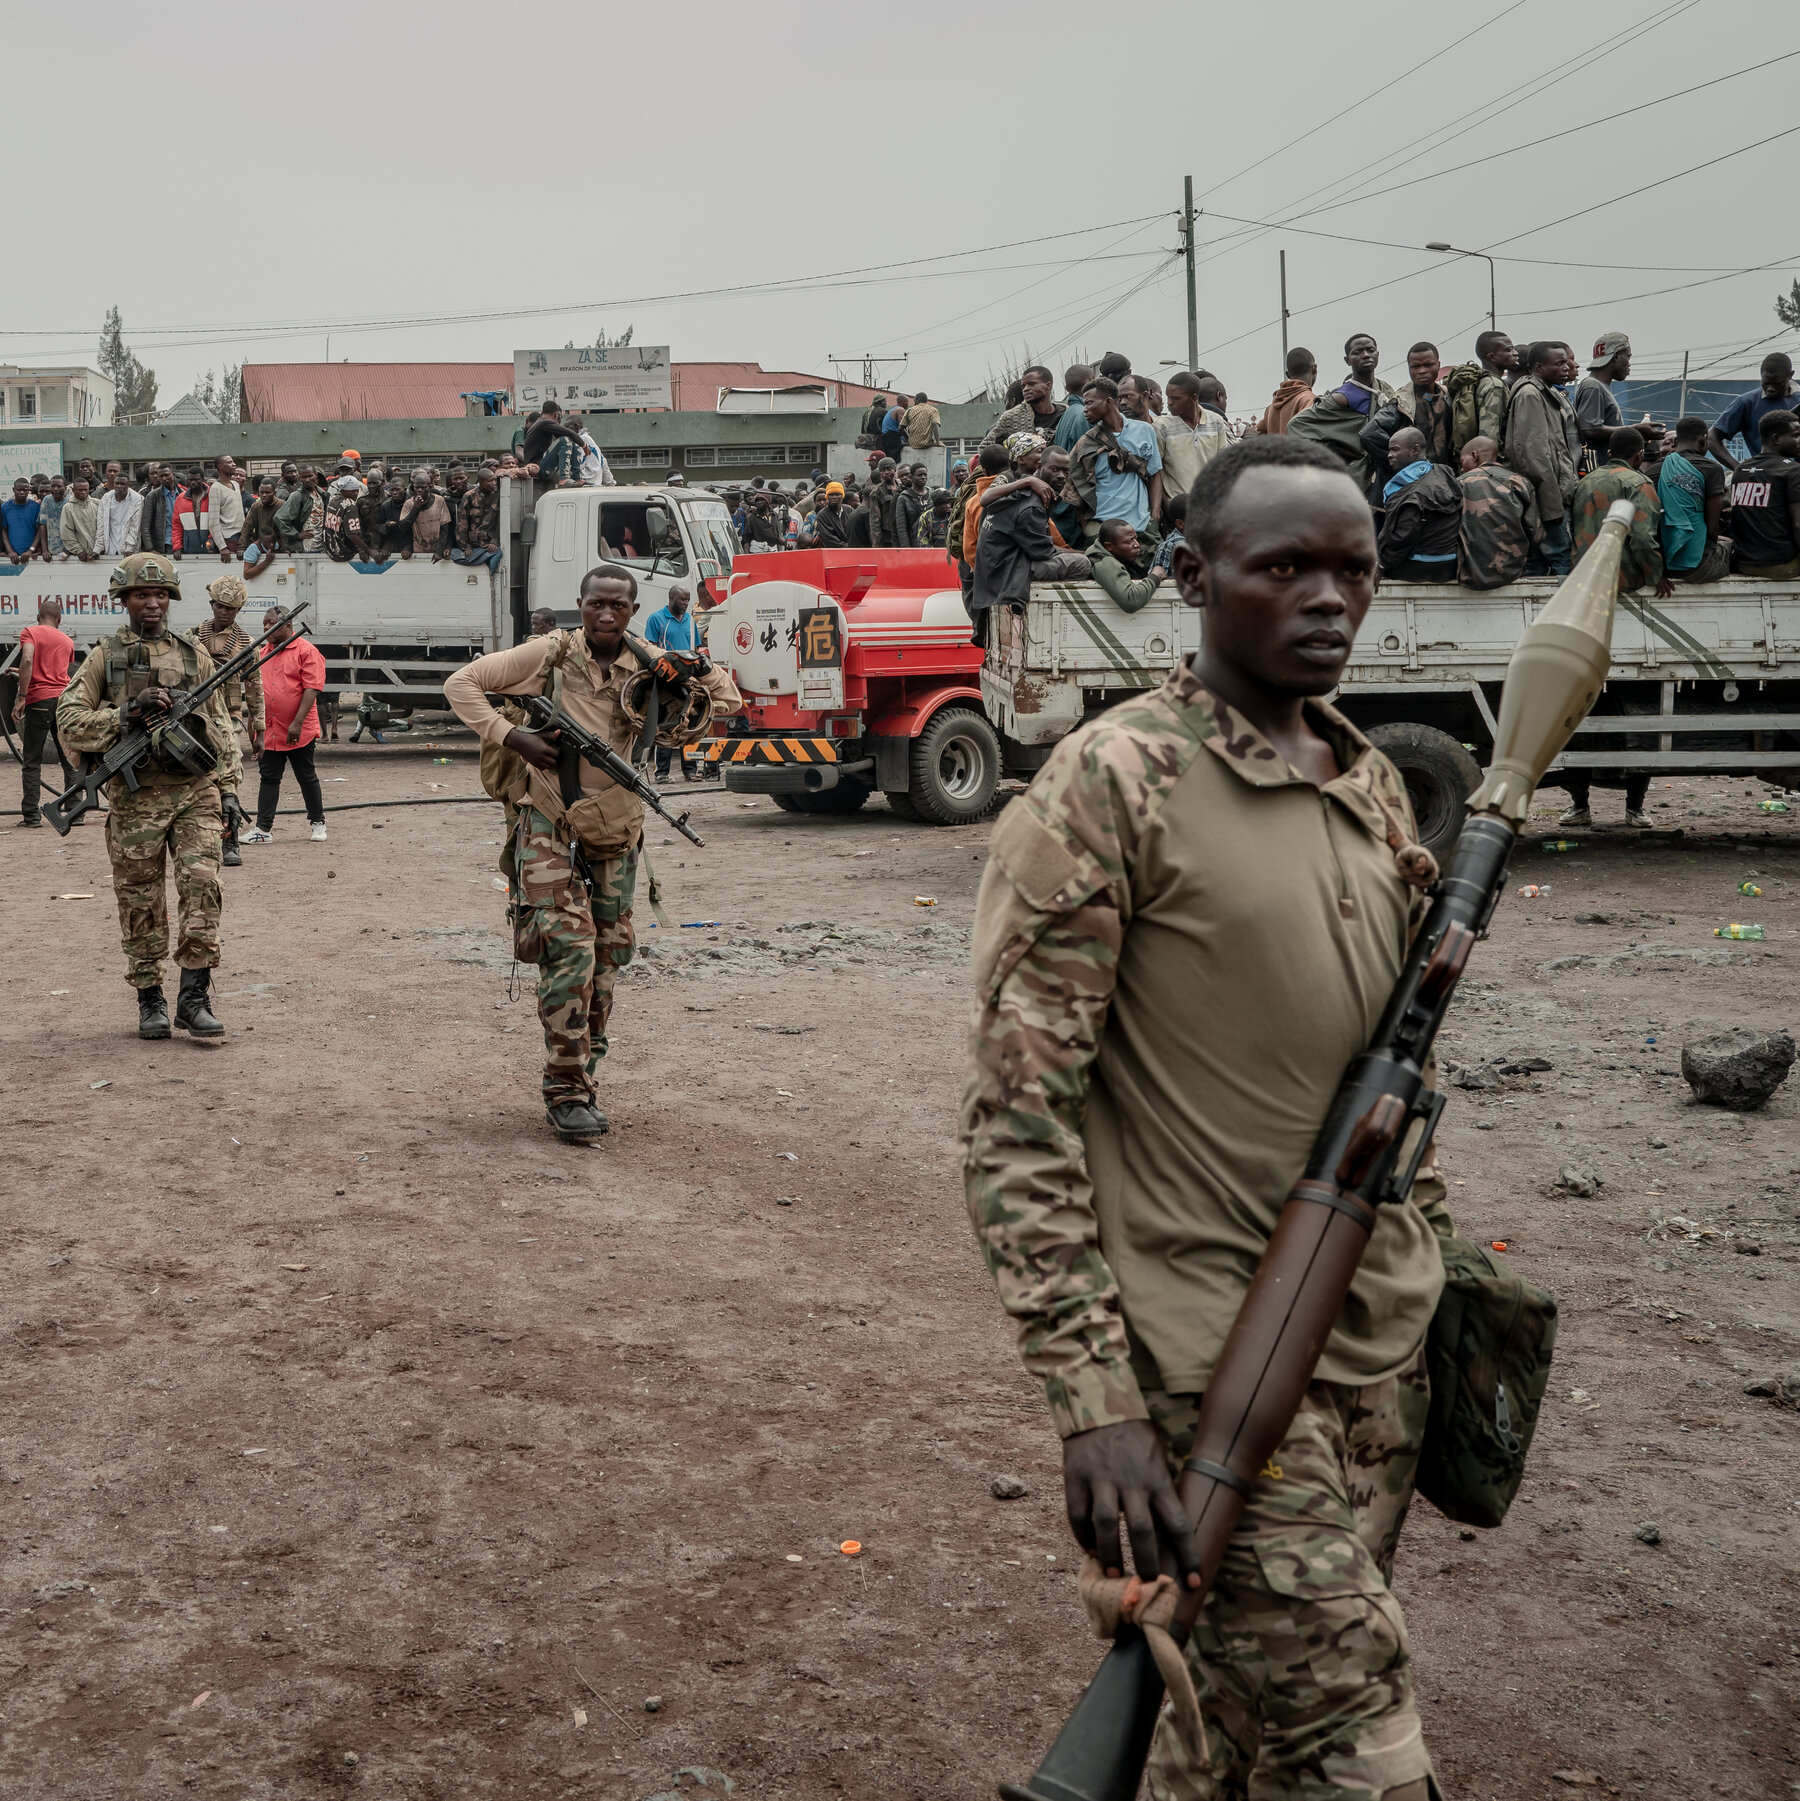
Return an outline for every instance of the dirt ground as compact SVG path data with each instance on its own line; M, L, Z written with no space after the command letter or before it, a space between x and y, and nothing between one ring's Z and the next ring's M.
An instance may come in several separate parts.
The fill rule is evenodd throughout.
M975 1797L1029 1773L1099 1656L1079 1619L1053 1439L965 1225L954 1149L968 929L988 828L934 831L870 807L853 820L802 819L710 790L693 801L703 852L651 831L672 915L710 928L640 931L646 955L622 983L603 1098L616 1129L598 1149L560 1146L543 1127L533 1003L511 978L489 805L337 812L321 846L291 817L226 880L223 1047L138 1042L98 829L5 833L0 895L9 924L0 1443L0 1791L9 1796L661 1797ZM1468 1539L1421 1501L1408 1524L1396 1584L1410 1622L1427 1732L1452 1797L1800 1795L1800 1415L1743 1388L1796 1365L1800 1079L1748 1117L1697 1107L1676 1070L1683 1038L1729 1025L1793 1026L1800 1011L1800 814L1761 815L1759 785L1697 780L1651 791L1666 836L1590 830L1571 854L1521 848L1513 883L1551 882L1547 899L1506 899L1440 1047L1448 1065L1542 1056L1553 1068L1454 1096L1441 1136L1458 1219L1556 1292L1563 1310L1556 1371L1521 1501L1503 1529ZM470 739L324 751L329 806L477 792ZM1591 1164L1603 1185L1587 1200L1555 1188L1563 1163ZM1733 919L1764 923L1766 942L1726 945L1711 930ZM17 767L0 761L0 808L16 808ZM991 1498L1000 1473L1024 1478L1026 1499Z

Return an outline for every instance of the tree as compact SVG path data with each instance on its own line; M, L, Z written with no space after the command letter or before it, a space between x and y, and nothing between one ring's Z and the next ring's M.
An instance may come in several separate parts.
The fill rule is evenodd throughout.
M1774 302L1774 309L1780 322L1791 330L1800 330L1800 277L1792 282L1790 294L1786 296L1777 296Z
M621 334L611 336L603 329L597 334L593 347L602 349L614 347L626 347L632 342L635 326L627 326ZM577 348L571 339L564 345L565 350Z
M107 310L99 341L98 362L100 369L115 385L114 424L135 416L149 415L154 410L158 384L154 370L145 368L123 342L121 312L116 305Z
M195 396L223 423L236 423L240 421L242 394L241 365L226 364L223 382L216 382L213 370L209 368Z

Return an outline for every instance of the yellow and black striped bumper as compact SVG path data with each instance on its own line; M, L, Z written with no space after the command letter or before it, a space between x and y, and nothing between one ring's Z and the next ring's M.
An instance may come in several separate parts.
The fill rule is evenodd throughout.
M829 739L818 736L773 736L718 739L705 746L704 759L710 765L750 765L833 764L839 761L835 746Z

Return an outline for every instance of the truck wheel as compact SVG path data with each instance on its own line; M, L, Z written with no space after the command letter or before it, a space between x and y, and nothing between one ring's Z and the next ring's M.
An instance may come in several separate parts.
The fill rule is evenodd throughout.
M1439 729L1410 722L1398 722L1371 726L1365 735L1395 764L1404 781L1415 818L1420 842L1442 862L1454 845L1463 823L1465 802L1482 779L1479 765L1462 744Z
M777 808L785 812L796 813L803 811L800 801L801 797L788 793L777 793L770 796Z
M804 814L843 816L859 811L872 794L871 787L853 779L841 778L833 787L817 792L807 792L780 797L793 803L790 810Z
M992 807L1001 769L1001 748L997 734L984 716L963 707L947 708L931 719L911 747L909 794L918 816L926 822L944 825L968 823L985 815Z

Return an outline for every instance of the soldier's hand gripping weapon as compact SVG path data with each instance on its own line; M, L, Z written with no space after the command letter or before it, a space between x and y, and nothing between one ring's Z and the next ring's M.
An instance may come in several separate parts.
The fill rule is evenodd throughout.
M212 676L190 688L173 690L171 706L153 721L125 726L117 743L86 768L74 784L42 808L43 815L62 836L96 803L105 784L118 775L133 792L140 786L136 770L153 751L195 777L208 776L217 765L218 751L208 738L203 717L188 723L212 694L249 670L258 651L279 630L311 605L304 600L282 614L275 624L214 670Z
M1508 859L1538 781L1593 705L1608 670L1621 553L1632 519L1631 501L1611 507L1596 541L1522 636L1508 665L1493 758L1370 1044L1346 1070L1302 1175L1283 1208L1207 1387L1179 1492L1199 1550L1201 1585L1182 1591L1171 1635L1184 1642L1197 1619L1253 1482L1291 1425L1373 1230L1379 1205L1404 1202L1427 1151L1445 1099L1424 1085L1426 1060L1474 944L1485 931L1505 882ZM1165 1686L1141 1631L1126 1626L1028 1785L1001 1784L1002 1801L1130 1801L1137 1793Z
M703 847L703 842L689 826L686 812L677 818L668 811L656 786L639 770L603 740L574 722L546 696L490 693L485 696L496 707L512 704L525 710L528 728L541 734L558 733L559 749L564 757L584 759L621 787L626 789L696 846Z

